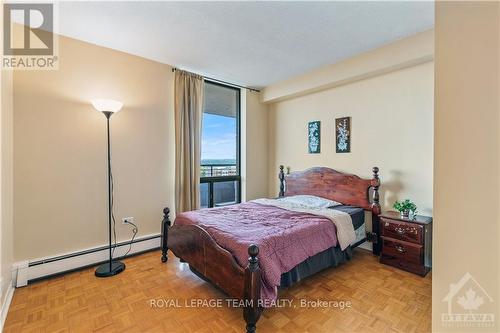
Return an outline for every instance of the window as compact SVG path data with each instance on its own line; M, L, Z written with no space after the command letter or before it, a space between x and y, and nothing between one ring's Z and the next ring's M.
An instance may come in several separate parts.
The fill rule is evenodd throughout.
M201 162L200 195L202 208L223 206L241 202L240 152L240 89L208 81L205 81L204 90L204 100L202 126Z

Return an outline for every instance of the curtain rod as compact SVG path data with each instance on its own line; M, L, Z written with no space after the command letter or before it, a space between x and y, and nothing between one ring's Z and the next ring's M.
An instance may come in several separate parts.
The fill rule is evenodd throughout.
M192 73L201 76L205 79L207 80L216 82L232 86L245 89L256 92L260 92L260 90L253 88L240 85L217 79L205 76L196 73ZM179 68L173 67L171 72L175 72Z

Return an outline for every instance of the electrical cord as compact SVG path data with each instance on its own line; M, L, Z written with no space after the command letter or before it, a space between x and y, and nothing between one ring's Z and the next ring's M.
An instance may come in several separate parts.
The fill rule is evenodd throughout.
M114 252L117 246L116 229L116 220L114 214L114 180L112 171L111 162L110 163L110 169L111 189L111 216L112 220L113 236L113 241L114 243L111 256L113 260Z
M126 221L124 222L133 226L132 233L133 231L133 235L130 241L128 250L126 252L122 257L126 257L129 253L131 250L133 242L138 232L138 227L133 223L129 221Z
M113 261L113 259L115 250L117 246L116 227L116 221L114 213L114 180L112 171L111 162L110 163L110 168L109 173L110 171L111 189L111 213L113 233L113 243L114 243L111 256ZM129 221L125 221L124 223L129 224L133 226L132 233L133 231L133 235L129 243L129 247L125 254L122 257L122 258L127 256L130 252L132 247L133 242L138 232L138 226L133 223ZM111 158L110 161L112 160Z

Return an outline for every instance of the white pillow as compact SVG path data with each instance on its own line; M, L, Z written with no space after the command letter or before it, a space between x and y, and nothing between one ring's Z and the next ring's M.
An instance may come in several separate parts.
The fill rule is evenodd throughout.
M331 200L326 199L321 197L310 195L296 195L292 196L288 196L280 199L292 204L301 206L306 208L313 209L319 209L332 207L342 205L341 203Z

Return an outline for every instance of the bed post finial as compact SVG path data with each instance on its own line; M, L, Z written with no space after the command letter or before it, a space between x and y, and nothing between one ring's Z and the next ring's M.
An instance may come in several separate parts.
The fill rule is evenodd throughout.
M374 166L372 170L373 172L373 177L371 181L371 185L373 189L372 206L371 204L372 216L372 231L375 235L372 246L372 251L374 255L379 255L381 248L380 225L380 220L379 216L381 213L380 197L379 193L380 181L378 173L380 168Z
M379 172L379 168L377 167L373 167L373 177L371 181L371 185L373 189L373 195L372 212L376 212L378 216L379 213L380 215L380 206L379 199L380 201L379 193L380 181L378 173Z
M244 302L245 306L243 315L246 323L246 333L255 333L256 329L256 324L260 317L263 308L260 305L261 273L257 257L259 253L259 247L253 244L248 247L249 262L245 270L244 291Z
M162 252L161 260L164 264L168 259L167 255L168 247L168 230L171 225L171 222L169 218L170 209L166 206L163 210L164 218L163 216L161 232L162 232L161 244Z
M284 166L282 165L280 165L279 168L280 169L279 174L280 186L279 197L284 197L285 189L284 181L285 179L284 170Z

